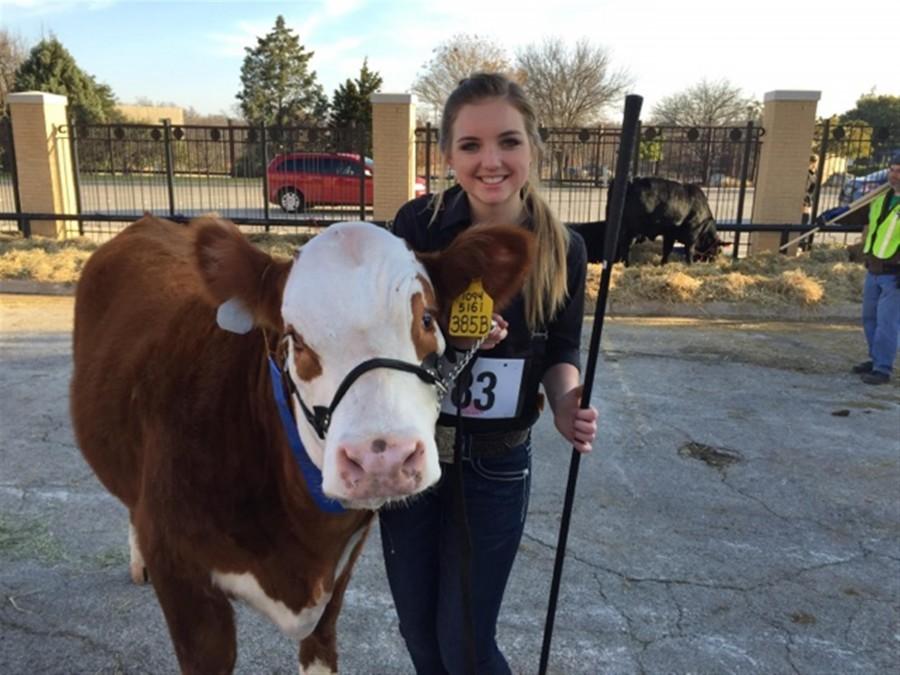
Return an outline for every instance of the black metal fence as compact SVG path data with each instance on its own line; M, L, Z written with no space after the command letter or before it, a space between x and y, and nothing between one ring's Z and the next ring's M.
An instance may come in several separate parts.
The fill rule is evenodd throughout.
M752 202L764 129L749 122L742 127L703 127L643 126L640 131L638 148L631 171L633 176L657 176L702 186L721 230L727 233L723 238L735 242L735 251L746 252L747 240L734 233L740 225L751 223ZM605 220L609 190L617 155L621 130L617 127L580 128L540 128L544 149L538 170L544 193L551 206L564 222L573 223ZM429 190L452 183L452 176L448 176L439 150L437 128L427 125L416 130L416 153L418 174L427 178Z
M60 142L70 143L75 179L75 199L82 217L78 233L106 235L122 226L112 221L90 220L95 214L129 221L146 211L179 219L214 211L239 223L253 223L265 230L324 225L340 220L365 219L370 216L372 201L372 165L365 156L370 142L365 128L277 127L175 125L165 122L159 125L139 124L71 125L60 130Z
M176 125L154 124L69 125L56 130L58 154L70 153L75 177L67 203L76 205L76 213L67 214L71 233L106 238L146 211L182 220L212 210L250 229L288 231L304 226L326 225L339 220L371 218L373 166L365 156L371 143L367 130L312 127L268 128L229 124L225 126ZM631 175L658 176L703 186L724 239L735 242L734 251L744 256L749 250L741 235L751 223L752 202L764 129L750 124L738 127L701 127L643 126ZM564 223L603 221L621 130L615 126L577 129L541 128L544 151L538 170L547 199ZM818 127L812 153L826 159L818 164L812 218L860 191L859 178L887 164L888 155L900 147L897 128L878 129L857 125L830 127L827 122ZM430 192L455 182L438 150L438 128L427 125L416 130L416 174L423 177ZM14 146L8 117L0 119L0 213L21 214L15 180ZM302 186L295 181L294 173L308 173ZM5 224L22 228L27 217Z
M658 176L703 186L717 221L724 224L750 222L753 186L756 178L763 128L749 124L741 127L695 127L645 126L641 129L639 145L631 172L636 176ZM575 128L540 128L544 151L538 170L548 200L565 222L587 222L605 218L608 189L615 164L621 130L615 127ZM433 182L447 177L437 145L437 128L427 125L416 130L417 163L420 174Z
M859 124L832 124L828 120L816 125L811 158L816 160L810 165L813 172L810 221L814 223L820 214L828 215L831 210L847 205L886 182L888 164L892 155L900 151L900 125L876 127Z
M11 126L9 117L4 116L0 118L0 213L19 213L20 207L15 172L15 157ZM17 226L17 221L0 220L0 228L7 230L14 230Z

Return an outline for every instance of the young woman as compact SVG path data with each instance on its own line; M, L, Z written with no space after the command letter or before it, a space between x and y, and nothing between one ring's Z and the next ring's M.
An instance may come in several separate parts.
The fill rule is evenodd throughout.
M500 74L477 74L462 81L446 101L440 131L440 147L449 166L454 170L459 185L436 195L418 198L401 207L393 223L394 232L418 251L440 250L468 226L495 223L519 224L535 233L537 257L522 292L500 317L476 360L469 395L481 411L479 418L465 419L461 440L465 504L472 545L471 594L478 674L511 673L495 639L499 608L523 530L530 489L531 445L530 429L542 410L542 384L559 433L580 452L590 452L596 429L597 410L580 408L579 355L587 258L583 241L561 224L535 189L532 171L536 166L540 144L535 113L519 86ZM453 481L444 476L436 488L408 504L380 512L380 523L386 568L404 639L418 674L463 673L467 668L460 574L460 535L454 503ZM437 430L442 461L452 461L455 409L446 405Z

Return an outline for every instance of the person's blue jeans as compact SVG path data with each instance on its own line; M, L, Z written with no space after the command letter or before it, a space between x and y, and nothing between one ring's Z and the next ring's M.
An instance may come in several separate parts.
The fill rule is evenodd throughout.
M388 579L399 618L400 628L418 675L457 674L466 673L466 645L460 572L460 536L454 508L454 475L452 465L442 465L442 477L437 486L404 506L384 508L380 513L381 537ZM472 543L471 596L478 675L507 674L511 671L496 642L496 624L505 588L522 535L530 491L531 446L529 441L496 458L465 457L463 463L465 502Z
M874 371L890 374L898 351L898 335L900 335L900 291L897 287L897 276L893 274L875 274L867 273L864 282L862 322Z

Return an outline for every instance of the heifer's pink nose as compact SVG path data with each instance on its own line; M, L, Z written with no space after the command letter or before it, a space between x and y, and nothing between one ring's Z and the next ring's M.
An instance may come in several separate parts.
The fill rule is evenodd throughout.
M425 465L425 444L421 440L409 438L390 439L378 438L377 439L343 444L338 449L337 463L338 473L347 488L352 491L374 484L392 493L405 493L415 489L420 482Z

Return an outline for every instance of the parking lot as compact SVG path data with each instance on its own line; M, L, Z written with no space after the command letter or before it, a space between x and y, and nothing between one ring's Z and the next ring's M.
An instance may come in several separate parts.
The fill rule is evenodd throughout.
M864 356L863 337L856 323L613 317L607 321L592 402L601 410L601 433L594 453L582 461L549 667L556 674L639 673L881 673L900 672L900 388L897 384L868 387L846 371ZM0 296L0 639L0 671L11 673L172 673L178 669L152 588L132 586L128 575L126 510L102 489L75 446L67 411L71 356L72 297ZM543 417L536 428L533 490L525 533L499 623L499 640L516 673L536 673L570 452ZM342 673L413 673L400 638L382 564L377 531L373 531L350 585L338 628ZM248 608L238 611L238 673L296 673L297 646Z

